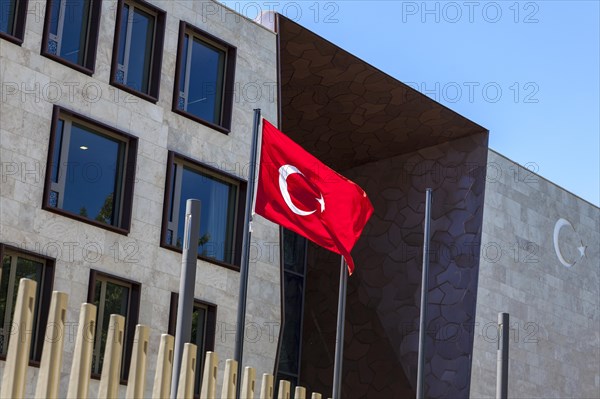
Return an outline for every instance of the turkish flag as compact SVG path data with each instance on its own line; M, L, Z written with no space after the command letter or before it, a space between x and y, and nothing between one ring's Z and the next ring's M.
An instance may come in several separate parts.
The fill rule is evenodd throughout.
M255 212L269 220L297 233L323 247L343 256L348 264L349 275L354 271L354 265L350 252L358 239L366 223L373 212L373 207L366 194L358 185L342 176L325 165L277 129L263 118L262 145Z

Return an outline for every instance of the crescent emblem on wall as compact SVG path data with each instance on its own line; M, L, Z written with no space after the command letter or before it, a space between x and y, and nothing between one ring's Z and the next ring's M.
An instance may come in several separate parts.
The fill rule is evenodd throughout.
M559 238L560 232L562 228L567 226L571 228L575 232L573 225L567 220L563 218L559 218L555 224L554 228L553 237L553 241L555 252L560 263L565 267L569 268L576 264L578 260L583 259L586 255L585 251L587 247L583 245L583 242L581 242L581 246L577 247L580 254L580 259L573 261L569 261L566 259L561 251L559 244Z

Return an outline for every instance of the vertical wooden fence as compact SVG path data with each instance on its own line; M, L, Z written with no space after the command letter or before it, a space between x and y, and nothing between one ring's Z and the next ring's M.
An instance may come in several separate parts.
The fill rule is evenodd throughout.
M21 278L13 319L15 333L11 335L4 370L0 384L0 398L24 398L29 358L36 291L36 281ZM58 398L63 352L68 294L55 291L52 296L42 355L35 392L35 398ZM87 398L91 371L94 339L96 328L96 306L85 302L81 307L73 358L67 390L67 398ZM117 398L119 385L124 341L125 317L112 314L110 319L97 398ZM144 398L147 370L146 370L150 330L147 326L137 324L134 341L125 398ZM170 394L174 339L171 335L161 334L152 392L152 398L168 398ZM193 398L196 364L196 346L188 343L185 347L178 387L177 398ZM218 356L213 352L207 352L202 380L200 398L216 399ZM221 399L236 399L238 364L235 360L228 359L225 363L221 395ZM255 368L244 367L239 399L253 399L257 397L255 393ZM290 381L280 381L277 399L306 399L306 388L296 387L293 397L290 391ZM270 374L263 374L258 399L274 399L274 377ZM320 394L312 393L311 399L322 399Z

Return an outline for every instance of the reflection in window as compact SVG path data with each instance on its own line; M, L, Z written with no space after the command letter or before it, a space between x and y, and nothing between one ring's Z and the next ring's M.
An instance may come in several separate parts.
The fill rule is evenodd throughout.
M223 92L224 75L225 51L199 38L185 34L184 39L184 57L181 63L180 94L179 107L184 110L200 118L216 124L220 124Z
M199 396L203 372L204 360L205 362L206 332L207 316L208 310L206 305L194 303L192 318L192 325L191 342L197 346L197 372L195 376L195 383L194 394Z
M121 83L125 84L136 90L147 93L149 88L149 76L151 63L152 49L152 40L154 32L154 17L141 10L134 8L130 14L129 10L130 6L125 4L123 22L127 25L122 31L119 52L119 71L117 74L117 80Z
M300 363L304 302L304 292L306 281L306 239L284 228L283 238L284 278L285 308L285 322L280 350L277 381L284 379L290 381L293 385L297 385L300 377Z
M18 44L22 42L24 34L24 28L27 9L27 0L0 0L0 36L5 38Z
M48 168L50 184L47 195L46 209L62 210L71 216L121 228L128 227L129 219L124 213L131 200L132 167L131 163L135 155L135 140L93 125L90 122L66 115L60 115L53 126L54 134L49 153L51 157Z
M155 98L158 96L158 87L160 79L160 69L154 59L161 57L162 37L164 30L164 23L165 13L146 3L142 7L141 2L127 1L120 10L120 25L117 32L118 37L117 62L113 72L114 83L124 85L138 92L149 95Z
M17 0L0 0L0 31L5 33L9 35L14 35L16 7Z
M63 127L62 132L58 136L63 144L61 155L66 155L65 159L58 167L58 173L53 177L57 180L54 184L57 195L57 207L87 218L115 226L118 216L119 209L115 205L119 203L121 191L122 174L125 152L125 143L114 138L100 134L74 122L61 120Z
M195 397L199 397L200 393L206 351L214 351L214 341L216 326L216 306L195 299L193 306L191 339L189 342L197 345L197 371L195 374L195 380L194 393ZM171 299L171 312L169 316L169 323L168 334L175 335L176 330L176 322L178 306L178 294L172 292Z
M40 309L48 307L49 303L41 304L45 299L41 293L45 284L51 284L51 273L46 270L46 260L10 251L5 251L0 267L0 356L6 356L10 339L16 335L15 326L12 322L14 314L20 280L25 278L37 281L36 298L34 311L32 343L30 353L30 360L39 360L41 355L45 323L45 319L40 322Z
M92 362L92 373L97 374L101 374L110 318L110 314L116 314L124 316L127 321L130 298L131 288L130 284L114 279L110 279L103 276L97 276L95 283L95 292L94 303L97 308L97 320ZM127 378L123 374L121 378ZM125 350L125 344L122 349Z
M88 39L90 30L89 27L91 15L91 0L51 0L50 18L47 48L48 53L62 58L74 64L85 66L86 55L89 48Z
M93 346L91 375L99 376L102 370L104 353L109 332L110 314L117 314L125 317L125 322L123 340L123 349L120 376L120 380L126 380L128 376L135 333L135 327L138 322L140 299L141 285L135 281L131 281L95 270L91 270L87 302L97 306L96 327Z
M238 184L233 179L229 179L176 160L172 170L172 184L167 235L167 244L181 248L184 234L184 221L187 199L197 199L201 201L200 233L198 245L198 255L229 263L233 263L235 219L238 200Z
M178 68L175 85L178 89L174 94L173 110L198 121L202 123L206 123L213 127L229 129L230 125L236 48L187 24L183 23L180 29L180 46L178 52Z

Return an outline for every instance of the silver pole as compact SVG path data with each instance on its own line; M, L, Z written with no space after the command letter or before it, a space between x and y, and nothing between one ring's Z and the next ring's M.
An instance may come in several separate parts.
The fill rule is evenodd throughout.
M258 139L258 135L261 113L261 109L254 109L254 119L253 134L251 146L250 162L245 209L245 216L243 228L243 235L240 274L240 280L238 300L238 307L236 331L236 337L234 358L238 363L241 371L243 367L242 361L245 330L245 322L247 294L249 262L251 235L252 209L255 181L257 157ZM242 373L238 373L238 382L240 382ZM241 384L237 383L238 389Z
M418 368L417 373L417 386L416 399L425 399L424 369L425 359L425 349L427 317L428 297L429 284L428 283L429 257L430 233L431 205L432 191L429 187L426 191L424 230L423 258L422 275L421 305L420 313L419 334Z
M334 375L333 386L333 390L332 399L341 399L342 370L343 362L344 336L344 329L347 285L347 265L342 255L341 259L339 293L337 319L337 328L335 350Z
M180 282L174 351L174 358L172 374L171 392L170 397L176 399L182 358L183 354L184 344L190 342L191 338L191 324L194 298L196 270L198 250L198 242L200 226L200 212L201 204L199 200L189 198L186 202L186 208L184 234Z
M507 399L508 395L508 379L509 357L509 314L500 312L498 315L498 339L497 362L497 375L496 398L499 399Z

